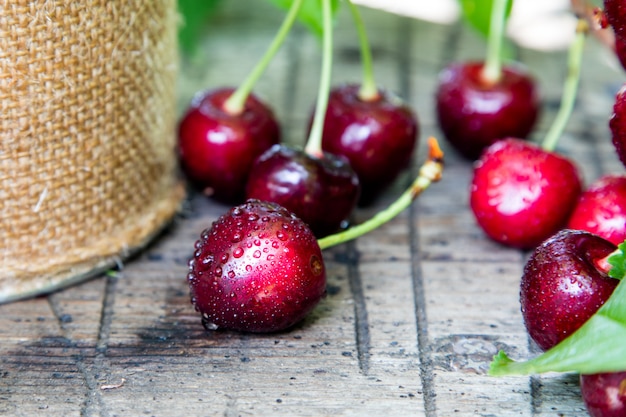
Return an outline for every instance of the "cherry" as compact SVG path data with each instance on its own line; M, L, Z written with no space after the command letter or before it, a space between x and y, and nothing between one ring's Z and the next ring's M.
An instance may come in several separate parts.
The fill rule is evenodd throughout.
M565 229L557 233L545 241L534 250L525 265L521 281L520 299L523 318L528 333L541 349L546 350L550 349L575 331L595 313L608 299L620 280L609 278L606 258L617 249L616 245L596 235L583 231Z
M484 78L484 63L475 61L460 63L454 63L445 68L440 74L436 95L436 109L439 126L450 144L465 157L469 159L476 159L485 147L500 139L507 137L526 138L533 128L538 117L540 104L535 81L521 66L509 66L502 69L501 77L495 82Z
M214 223L210 229L205 230L196 245L196 251L189 265L188 281L190 286L192 302L201 315L203 323L207 329L221 328L251 332L272 332L286 329L299 321L313 309L326 293L326 274L321 252L314 235L304 222L284 208L274 203L249 200L243 204L233 208Z
M182 168L191 182L216 199L229 202L239 201L243 198L245 186L250 169L258 156L280 140L280 129L270 108L252 94L247 97L243 111L234 114L224 108L225 101L235 92L233 88L220 88L204 92L196 96L180 122L178 130L178 150Z
M612 136L612 142L620 160L626 167L626 84L617 92L613 108L613 112L609 121L609 125Z
M594 9L592 21L598 24L599 27L603 29L609 26L613 27L613 34L614 36L607 38L607 42L613 42L612 46L617 57L622 67L626 69L626 11L626 7L622 2L614 0L604 0L604 10Z
M588 375L580 375L580 386L582 397L590 417L622 417L626 415L626 372L613 372Z
M436 110L439 126L450 143L464 157L474 160L480 156L481 151L496 141L507 137L526 138L535 125L539 112L539 100L534 78L520 65L502 65L502 43L506 26L508 0L494 0L491 6L486 57L484 62L474 61L452 63L440 72L436 95Z
M604 0L603 3L604 9L603 13L605 18L609 25L611 25L614 31L617 38L621 38L626 39L626 5L623 1L619 0Z
M535 144L519 139L508 138L496 142L487 148L475 165L470 192L470 207L479 225L489 237L500 243L517 248L531 249L565 226L581 192L581 179L577 167L568 159L556 153L547 151Z
M339 155L345 156L356 173L361 184L361 193L360 204L366 205L372 202L409 164L413 156L417 141L419 129L417 118L411 109L397 97L383 90L377 90L373 98L364 99L360 97L360 86L355 84L347 84L331 89L324 125L322 144L323 150Z
M357 201L360 188L357 176L346 159L326 152L319 158L308 154L304 151L283 145L274 145L257 159L251 170L250 177L246 187L246 198L251 198L275 202L283 206L305 221L318 237L337 231L353 210Z
M600 236L616 245L626 240L626 175L611 174L601 177L588 187L582 194L569 220L567 227L573 229L585 230Z

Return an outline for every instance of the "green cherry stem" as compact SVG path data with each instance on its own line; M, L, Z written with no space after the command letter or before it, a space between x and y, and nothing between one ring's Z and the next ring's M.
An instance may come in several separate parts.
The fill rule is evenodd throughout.
M333 32L331 2L330 0L322 0L323 24L323 30L322 63L319 87L315 111L311 129L304 150L307 154L316 157L323 157L322 144L323 127L328 104L330 89L332 66Z
M388 207L363 223L349 228L341 232L324 237L318 240L319 245L322 250L357 238L377 228L395 217L411 205L416 198L433 183L441 180L443 169L443 153L440 148L436 139L431 137L429 140L429 152L428 157L421 167L418 175L408 189L395 201Z
M236 89L224 103L223 107L226 112L232 115L238 115L242 113L244 109L246 101L256 83L261 76L284 41L296 19L304 0L294 0L291 5L288 12L272 42L264 55L241 85Z
M493 0L490 18L490 25L488 39L486 58L482 73L482 77L483 81L489 84L495 84L500 81L502 74L502 45L504 37L504 33L506 26L506 16L508 0Z
M363 75L362 76L362 83L357 96L363 101L372 101L379 98L379 93L375 81L373 67L373 63L370 44L366 33L365 26L358 8L351 0L347 0L359 38L360 49Z
M589 25L585 19L579 19L576 28L576 36L568 51L568 70L563 90L563 94L559 110L550 128L541 144L543 149L549 151L553 151L564 130L573 110L576 99L580 77L585 40L589 30Z

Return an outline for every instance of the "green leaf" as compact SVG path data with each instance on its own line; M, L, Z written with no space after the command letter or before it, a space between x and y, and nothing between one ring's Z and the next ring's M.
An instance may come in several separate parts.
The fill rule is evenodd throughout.
M179 43L183 51L189 53L194 51L199 41L202 30L206 25L210 17L220 0L178 0L178 10L182 20L178 35L179 39Z
M534 358L524 362L516 362L512 360L502 351L497 354L491 364L489 372L493 376L516 375L526 375L550 372L576 372L584 374L591 374L622 371L626 370L626 280L621 280L611 296L603 306L584 324L574 333L554 347Z
M466 22L486 38L488 36L490 29L491 13L493 6L494 0L459 0L463 17ZM506 17L509 18L512 8L513 0L508 0Z
M626 275L626 241L618 245L618 250L616 251L608 257L607 261L612 267L609 272L610 276L617 279L623 279Z
M321 38L323 31L323 26L322 5L320 0L305 0L298 15L298 20L308 28L312 33ZM294 0L271 0L269 1L282 9L288 10ZM332 0L331 5L333 16L335 16L340 7L340 0Z

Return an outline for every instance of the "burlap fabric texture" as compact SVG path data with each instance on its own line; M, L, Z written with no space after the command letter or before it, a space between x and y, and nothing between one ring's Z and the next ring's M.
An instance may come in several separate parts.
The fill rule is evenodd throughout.
M184 189L178 179L175 156L175 88L177 72L177 25L176 0L50 0L44 1L15 0L0 2L0 302L6 302L52 291L82 280L111 267L148 242L174 216L184 196Z

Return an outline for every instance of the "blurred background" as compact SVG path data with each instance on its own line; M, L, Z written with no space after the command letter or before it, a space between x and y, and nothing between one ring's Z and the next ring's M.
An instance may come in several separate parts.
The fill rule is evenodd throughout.
M521 47L546 51L566 49L573 38L576 18L572 12L572 0L519 0L513 3L507 31L509 38ZM463 23L463 8L468 9L485 8L484 4L491 3L491 0L415 0L411 1L401 0L353 0L355 4L417 19L443 24ZM190 50L217 7L226 0L178 0L183 22L181 29L181 41L185 50ZM274 3L285 5L290 1L269 0Z

